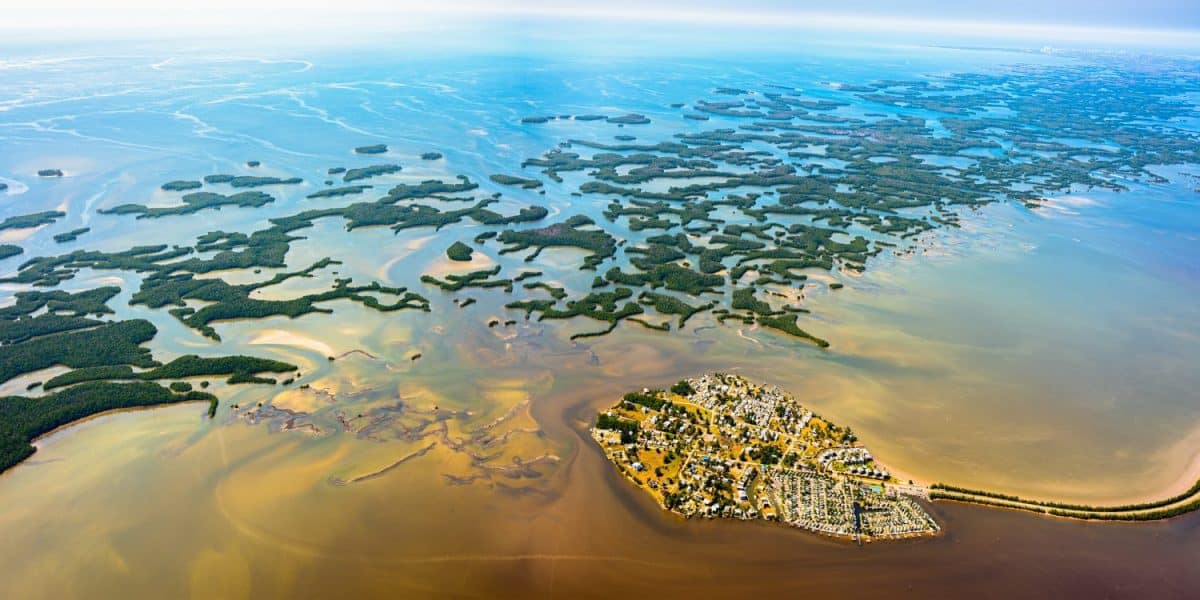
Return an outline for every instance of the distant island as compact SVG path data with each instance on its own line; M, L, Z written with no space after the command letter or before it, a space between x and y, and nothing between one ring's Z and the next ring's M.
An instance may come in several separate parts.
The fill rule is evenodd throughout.
M184 191L198 189L204 185L199 181L191 180L176 180L162 184L161 189L165 191Z
M383 144L377 144L375 145L361 146L354 149L357 154L382 154L388 151L387 145Z
M70 231L56 234L52 237L56 243L64 243L74 241L80 236L90 231L90 227L84 227L80 228L77 228Z
M66 213L59 211L42 211L40 212L13 216L0 221L0 230L15 229L25 229L37 227L53 223L60 218L65 217Z
M18 246L10 244L0 244L0 260L19 255L23 253L23 249Z

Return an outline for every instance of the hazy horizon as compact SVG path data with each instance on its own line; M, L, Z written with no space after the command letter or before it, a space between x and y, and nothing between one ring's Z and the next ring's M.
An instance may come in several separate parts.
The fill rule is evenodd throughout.
M8 8L1 28L8 40L142 38L201 36L228 37L304 32L317 38L334 38L347 31L377 33L443 30L450 27L471 26L509 31L514 28L529 27L522 35L543 34L536 27L544 19L569 19L580 25L600 29L618 24L622 28L668 24L677 27L758 27L815 33L845 31L889 37L918 36L960 41L987 40L1017 40L1029 44L1074 43L1104 47L1151 46L1200 47L1200 11L1185 0L1158 0L1096 4L1076 1L1050 3L1018 0L999 5L989 2L961 2L949 7L930 0L911 0L899 3L876 0L852 0L831 5L770 0L748 0L735 9L711 0L684 3L673 0L641 2L616 1L598 5L577 1L554 2L541 0L514 2L476 1L443 5L411 1L347 0L332 7L326 2L265 0L250 4L228 0L174 3L170 8L145 0L109 0L99 5L81 0L47 0L35 3L23 0Z

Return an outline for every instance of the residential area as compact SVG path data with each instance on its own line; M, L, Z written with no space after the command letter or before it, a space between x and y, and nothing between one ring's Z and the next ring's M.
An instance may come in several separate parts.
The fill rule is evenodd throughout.
M837 426L799 405L789 394L773 386L759 385L739 376L720 373L679 381L668 390L643 390L626 394L616 405L599 415L591 434L621 473L657 500L666 509L685 517L760 519L776 521L826 535L862 541L932 535L940 529L935 521L908 495L924 491L915 485L900 485L847 428Z

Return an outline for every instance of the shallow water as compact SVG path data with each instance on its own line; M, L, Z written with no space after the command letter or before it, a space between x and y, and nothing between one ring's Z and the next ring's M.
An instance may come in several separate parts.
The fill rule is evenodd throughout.
M834 344L829 351L771 333L694 317L684 331L661 334L627 322L609 336L570 343L569 334L601 328L595 322L523 322L502 292L464 291L479 302L464 309L419 281L420 274L455 269L443 254L452 239L469 239L483 228L464 222L435 237L429 230L344 229L341 220L320 220L287 255L293 269L332 255L341 275L407 286L432 298L432 312L378 313L352 303L332 303L335 314L217 324L219 347L162 312L126 305L139 279L128 273L83 273L65 287L79 290L118 276L124 291L111 303L121 318L148 317L160 330L151 345L159 359L190 352L251 353L299 364L310 390L215 385L223 407L213 422L199 404L120 413L90 420L42 439L35 457L0 477L0 592L5 597L126 596L427 595L598 596L653 587L665 596L828 591L863 597L884 589L919 594L1184 596L1199 585L1200 517L1144 525L1084 524L949 504L931 507L946 533L934 540L857 547L770 525L678 521L621 481L584 433L596 410L630 388L661 386L707 370L732 370L785 387L802 403L854 430L886 464L915 478L1096 503L1173 494L1197 448L1179 445L1200 430L1200 331L1199 196L1179 170L1164 170L1172 183L1135 185L1125 194L1076 190L1035 214L1004 204L965 215L963 229L928 234L914 257L881 256L841 291L809 283L805 328ZM519 163L567 138L610 140L615 131L650 140L718 125L679 121L667 103L689 101L720 85L782 84L806 89L833 78L850 83L931 72L993 68L1005 58L963 51L907 51L874 60L816 55L786 63L758 61L559 61L546 57L412 59L383 53L363 62L336 53L283 61L147 53L5 69L0 76L12 83L0 99L0 176L23 184L0 196L0 217L65 206L69 217L21 242L28 255L178 242L215 229L252 231L274 217L344 200L307 200L330 166L365 164L352 147L387 142L391 151L372 162L401 162L406 170L376 186L463 174L515 201L599 217L607 201L575 200L572 173L542 194L489 184L489 173L520 173ZM243 169L250 158L264 163L254 174L306 177L306 185L270 189L279 200L260 210L228 208L153 223L95 214L95 209L156 199L161 182ZM484 250L507 274L534 267L571 289L586 289L595 273L578 271L575 250L548 250L534 263ZM520 125L522 115L643 112L655 122L642 128L578 122ZM57 245L51 234L85 225L94 229L74 243ZM290 281L281 291L298 292L329 284L320 279ZM52 165L68 172L61 181L40 180L31 174ZM492 318L520 320L516 326L487 327ZM417 155L433 149L446 158L423 162Z

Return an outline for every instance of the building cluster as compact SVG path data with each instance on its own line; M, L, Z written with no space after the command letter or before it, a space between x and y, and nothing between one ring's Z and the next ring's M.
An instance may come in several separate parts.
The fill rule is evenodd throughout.
M873 467L873 455L864 447L842 447L826 450L819 455L818 461L823 469L835 471L843 471L851 475L870 479L887 480L891 477L886 469Z
M868 540L933 534L938 526L917 503L889 486L890 475L850 433L800 406L789 394L772 386L758 385L736 375L712 374L679 382L670 392L646 389L626 395L616 406L600 414L592 435L625 476L655 497L663 507L686 517L758 519L776 520L822 534Z

